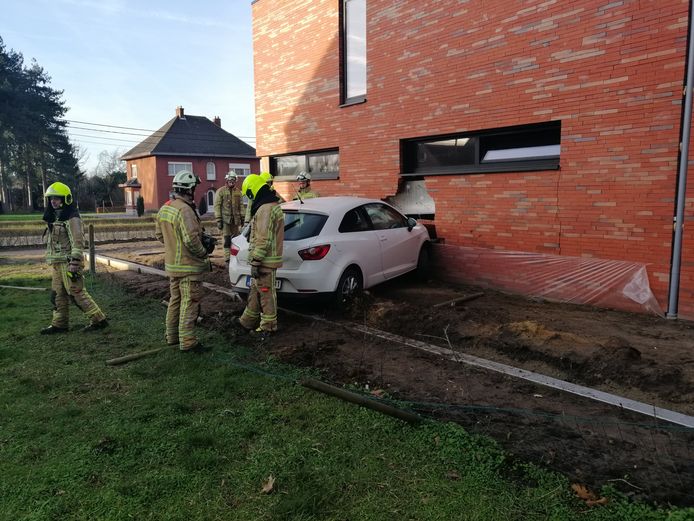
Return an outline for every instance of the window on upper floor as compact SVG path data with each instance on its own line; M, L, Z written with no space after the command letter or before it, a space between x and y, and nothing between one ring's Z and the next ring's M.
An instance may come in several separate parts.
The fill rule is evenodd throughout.
M341 95L341 103L346 105L363 102L366 98L367 78L367 66L366 43L367 28L366 5L366 0L341 0L340 19L341 25L340 29Z
M206 163L206 179L208 180L212 180L212 181L216 180L216 167L214 162L210 161Z
M301 171L310 173L313 180L322 179L335 179L339 178L339 150L328 150L305 153L270 157L271 172L276 179L282 181L294 181Z
M229 171L233 171L237 176L245 176L250 175L251 171L250 168L250 164L242 163L229 163Z
M187 171L193 173L193 169L192 162L168 162L168 175L174 177L179 171Z
M133 179L137 179L138 175L138 169L136 164L131 164L131 178Z
M559 169L561 124L558 120L544 123L525 125L436 137L410 139L401 141L403 165L402 176L414 176L444 174L486 173Z

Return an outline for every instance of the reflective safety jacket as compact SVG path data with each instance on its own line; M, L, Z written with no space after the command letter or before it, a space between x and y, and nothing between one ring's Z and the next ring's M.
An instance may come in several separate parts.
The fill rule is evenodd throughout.
M251 265L262 266L268 268L278 268L282 266L282 261L284 234L284 215L281 208L277 202L262 204L251 220L251 230L248 259Z
M295 195L294 200L298 200L300 195L302 200L320 197L320 195L317 191L311 190L310 188L306 190L303 190L299 189L297 192L297 195Z
M181 277L210 271L209 259L201 240L202 229L199 218L191 203L186 202L184 198L178 197L165 203L160 209L155 220L155 231L157 239L165 244L165 270L170 277Z
M225 185L218 189L216 192L214 204L214 211L215 219L224 223L242 225L241 192L235 188L231 189Z
M48 229L48 236L46 257L48 264L53 264L62 262L66 263L71 259L82 259L83 248L84 239L82 227L82 222L80 216L74 216L65 221L55 221Z

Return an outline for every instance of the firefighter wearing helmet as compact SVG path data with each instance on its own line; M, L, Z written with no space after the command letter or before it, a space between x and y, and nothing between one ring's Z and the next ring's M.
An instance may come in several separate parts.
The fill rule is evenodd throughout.
M299 186L294 200L302 200L306 199L319 197L321 195L316 191L311 189L311 175L306 172L301 172L297 175L297 179Z
M280 203L287 202L280 194L276 192L273 185L274 181L274 177L268 172L261 172L259 175L266 183L270 188L270 189L274 191L278 198ZM246 210L244 220L244 224L249 224L251 217L251 204L248 204Z
M84 238L81 217L69 187L61 182L50 184L44 195L49 200L43 218L47 225L47 261L52 267L51 300L53 304L53 313L51 325L41 330L41 334L67 333L69 324L69 303L70 297L80 310L89 318L90 322L82 331L93 331L102 329L108 325L105 315L84 287L83 270L83 248Z
M225 177L225 185L218 189L216 192L214 204L214 213L217 224L217 228L222 231L224 250L224 254L225 262L228 263L230 258L230 250L232 237L238 234L242 225L241 200L241 191L236 187L237 179L237 175L231 170Z
M178 345L180 350L186 352L199 352L204 350L194 335L194 327L199 315L202 292L202 274L211 270L208 255L214 248L214 244L204 232L194 202L195 189L201 180L190 171L180 171L173 178L171 198L160 209L155 220L155 231L157 239L164 243L165 251L165 268L170 284L170 297L167 310L165 336L168 345Z
M235 323L263 338L277 330L277 310L275 285L277 268L282 267L282 260L284 233L284 217L277 195L260 175L252 174L245 179L242 188L243 193L249 198L251 211L249 253L248 257L251 268L251 286L246 306L241 317L234 319Z

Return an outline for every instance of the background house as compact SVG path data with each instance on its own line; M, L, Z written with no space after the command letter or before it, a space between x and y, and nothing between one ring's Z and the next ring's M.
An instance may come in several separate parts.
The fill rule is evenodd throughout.
M146 210L157 210L169 197L173 175L182 170L188 170L199 176L202 182L196 189L196 204L204 198L210 212L214 201L215 191L224 184L224 175L231 170L242 176L259 172L259 160L256 156L254 148L221 128L221 120L217 117L212 121L205 117L185 115L183 107L177 107L175 116L157 131L123 155L121 159L126 161L128 181L124 184L126 209L134 213L137 196L143 195Z
M315 188L323 194L351 194L400 200L414 213L430 216L439 237L445 240L442 272L485 278L486 283L513 288L513 282L526 278L521 264L481 262L472 271L471 251L532 253L533 262L574 259L574 268L586 259L594 261L594 271L561 283L564 272L550 269L535 282L589 291L613 283L612 271L631 263L645 267L651 287L662 309L667 307L673 250L673 230L683 112L683 95L690 14L687 0L665 0L657 2L579 0L574 2L531 0L527 2L435 0L254 0L253 15L257 145L263 166L276 175L277 191L289 193L291 185L281 183L302 169L313 173ZM684 231L679 303L679 316L694 318L694 229ZM694 194L689 181L686 217L691 222Z

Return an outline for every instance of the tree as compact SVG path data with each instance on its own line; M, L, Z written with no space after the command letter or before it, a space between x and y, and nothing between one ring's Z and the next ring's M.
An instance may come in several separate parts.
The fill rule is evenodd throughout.
M37 201L43 201L43 194L47 185L58 180L74 185L80 173L74 149L68 139L64 117L67 109L62 98L63 92L50 87L50 76L34 61L27 67L21 53L6 49L0 36L0 200L9 211L18 205L33 210Z

